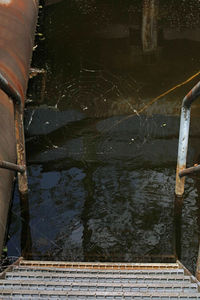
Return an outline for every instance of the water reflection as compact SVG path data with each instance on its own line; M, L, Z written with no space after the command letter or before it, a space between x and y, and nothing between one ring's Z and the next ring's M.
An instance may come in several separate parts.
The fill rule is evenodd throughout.
M36 93L34 83L29 87L33 102L27 106L25 114L25 128L27 139L27 156L29 167L30 211L30 225L32 237L32 252L26 254L38 258L73 260L84 260L133 261L137 256L160 255L175 255L173 206L176 162L179 124L179 107L184 94L196 83L197 79L167 95L141 114L136 113L147 103L155 97L189 77L198 71L200 45L196 34L199 30L199 1L191 1L191 7L184 1L180 1L178 9L174 9L178 4L174 1L160 1L157 23L157 45L153 54L144 55L141 41L142 8L141 1L92 1L80 1L63 1L46 9L43 29L45 37L36 50L34 58L34 65L47 68L47 88L43 104ZM178 224L181 230L177 231L179 251L183 262L192 270L198 249L199 219L199 182L197 178L189 178L186 184L186 192L183 204L182 224L178 219ZM197 102L193 111L188 161L190 166L199 160L199 103ZM19 218L17 197L15 197L12 222L10 230L9 253L16 255L19 251ZM185 11L191 12L184 19Z
M172 232L172 216L171 211L173 200L168 198L168 185L162 190L162 182L168 177L158 171L140 171L124 170L115 166L103 167L97 168L91 179L93 182L89 183L93 186L92 202L90 197L85 204L87 215L84 212L84 220L86 220L84 235L84 245L86 248L86 259L89 260L96 255L106 260L110 256L115 260L132 261L135 257L150 254L170 254L174 251L169 243ZM166 209L168 210L168 215L164 214ZM152 193L152 185L155 189ZM159 193L154 192L157 190Z

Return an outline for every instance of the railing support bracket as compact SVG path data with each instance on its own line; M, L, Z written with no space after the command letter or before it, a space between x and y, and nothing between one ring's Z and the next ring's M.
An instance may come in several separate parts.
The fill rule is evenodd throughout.
M25 166L19 165L5 161L0 160L0 168L7 169L7 170L16 171L22 174L23 173L25 172L26 168Z

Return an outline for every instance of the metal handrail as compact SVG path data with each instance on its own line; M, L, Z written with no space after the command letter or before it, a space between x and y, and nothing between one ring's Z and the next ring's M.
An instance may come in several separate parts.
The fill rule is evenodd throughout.
M200 171L200 165L196 165L192 167L188 168L186 168L187 153L188 149L188 144L190 124L190 120L191 106L194 101L200 96L200 82L198 82L190 91L184 98L182 102L181 113L180 125L179 136L178 157L177 160L176 179L176 183L175 192L176 196L181 197L183 196L184 192L185 176L190 174L195 173ZM196 267L196 277L199 281L200 279L200 242L199 244L199 248ZM178 198L176 198L176 202L178 203ZM182 198L181 200L181 208L182 206Z
M179 137L178 156L177 161L176 178L176 182L175 193L176 195L181 197L184 193L185 175L187 175L187 171L182 171L187 169L186 168L187 153L188 147L189 132L190 124L190 116L191 106L194 101L200 96L200 82L198 82L183 99L181 110L181 115L180 126ZM198 171L194 169L199 167L197 166L198 167L193 167L193 170Z
M15 103L19 105L21 105L21 97L16 89L12 87L5 77L0 72L0 89L6 94L7 94L10 99Z
M28 190L28 184L26 168L25 147L24 133L23 118L23 102L20 95L19 94L9 83L1 73L0 74L0 89L12 100L14 108L14 118L15 128L16 148L17 160L17 164L16 164L9 162L0 160L0 168L2 168L18 172L18 187L20 194L20 195L25 194L27 194Z

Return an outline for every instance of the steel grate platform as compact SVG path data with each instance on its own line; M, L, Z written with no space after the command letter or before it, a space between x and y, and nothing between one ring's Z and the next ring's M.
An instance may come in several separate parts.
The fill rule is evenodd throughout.
M107 299L111 300L116 299L171 299L200 299L200 284L195 277L190 274L180 262L167 264L140 264L96 263L84 263L28 261L21 259L0 274L0 299L28 299L32 300L45 299Z

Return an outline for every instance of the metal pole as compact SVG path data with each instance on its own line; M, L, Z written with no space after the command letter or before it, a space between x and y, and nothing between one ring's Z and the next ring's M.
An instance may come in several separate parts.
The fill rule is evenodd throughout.
M200 82L198 82L192 89L184 98L182 103L181 114L180 126L179 135L178 157L177 159L176 180L175 194L178 196L182 196L184 192L184 189L185 177L180 178L179 173L186 169L186 164L188 145L189 134L190 122L190 116L191 106L193 102L199 95L200 97Z
M176 259L180 260L181 258L181 238L182 220L182 215L183 199L180 197L177 198L175 195L174 206L174 239L175 253Z
M21 234L21 248L22 254L25 258L27 256L30 260L32 257L31 253L32 247L32 240L30 226L29 202L28 199L28 181L26 167L25 143L24 133L23 116L23 109L22 105L14 104L15 116L15 131L16 141L17 157L17 161L18 165L24 166L24 173L18 173L18 188L20 197L21 217L22 221Z
M198 280L199 282L200 280L200 243L199 245L198 256L197 260L196 271L196 277Z
M186 168L186 164L188 145L189 132L190 122L190 108L188 109L183 106L182 105L181 114L180 129L179 133L179 137L178 156L177 162L176 177L176 187L175 192L177 196L182 196L184 192L184 189L185 177L180 178L179 173L185 169Z
M15 111L15 131L16 139L17 159L17 164L23 166L24 166L25 170L22 174L18 172L18 186L20 194L23 195L28 193L28 182L26 168L25 148L24 130L23 121L23 110L21 105L17 105L17 103L14 107Z

